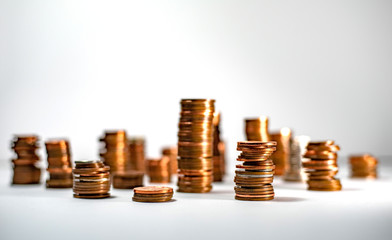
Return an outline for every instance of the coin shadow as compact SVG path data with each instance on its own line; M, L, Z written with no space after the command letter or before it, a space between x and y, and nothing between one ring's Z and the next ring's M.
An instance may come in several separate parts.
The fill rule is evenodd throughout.
M305 201L307 200L303 198L293 197L274 197L276 198L272 201L277 202L298 202Z

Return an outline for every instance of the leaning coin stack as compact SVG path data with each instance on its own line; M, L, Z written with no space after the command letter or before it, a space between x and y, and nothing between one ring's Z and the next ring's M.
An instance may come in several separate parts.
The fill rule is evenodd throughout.
M74 182L73 189L75 198L88 198L93 199L110 197L110 166L105 166L103 162L99 160L86 161L75 161L75 167L73 170Z
M147 187L140 187L134 188L134 195L132 199L133 201L140 202L167 202L171 200L173 196L173 189L169 187L153 186L149 186Z
M99 141L104 142L104 145L100 152L101 159L104 161L104 164L110 166L111 172L125 171L130 169L129 153L129 149L127 136L125 130L120 130L118 131L106 131L105 136L99 139Z
M369 154L363 154L365 155L361 155L351 156L349 157L351 165L352 173L351 177L356 178L367 178L372 179L377 178L377 171L378 159L373 156Z
M289 161L290 155L291 134L291 130L288 128L282 128L279 132L271 133L270 134L270 139L277 142L277 150L271 157L271 158L275 165L275 176L280 176L284 174Z
M122 172L118 172L111 174L113 175L112 179L113 183L113 187L117 189L131 189L137 187L143 186L143 181L144 173L139 171L138 171L128 170L130 171Z
M274 200L274 190L272 185L275 166L270 158L276 149L276 142L272 141L267 142L255 141L246 141L244 142L238 142L237 147L237 151L242 151L236 160L244 163L236 166L236 174L234 180L236 184L235 188L235 199L239 200L256 201Z
M40 180L41 170L36 165L39 161L39 157L36 153L36 150L39 148L38 143L38 137L34 135L28 135L24 136L15 136L15 137L12 143L12 149L16 152L17 158L12 160L14 173L13 180L12 184L39 184Z
M153 183L168 183L171 181L170 168L170 160L171 159L166 156L161 157L163 158L153 159L149 159L146 161L148 170L148 174L150 178L150 182Z
M223 181L223 177L225 173L225 145L223 141L221 140L220 135L220 116L219 112L214 114L213 125L214 129L213 146L213 178L214 182L219 182Z
M302 157L305 153L306 152L306 148L310 140L310 137L306 136L296 136L293 140L290 147L290 158L289 162L288 167L285 172L284 179L284 180L289 181L296 181L300 182L304 180L304 173L302 167Z
M72 170L71 157L69 143L67 140L50 140L45 143L47 154L48 167L47 170L49 174L50 178L46 182L46 187L51 188L72 188L73 184L72 174Z
M178 169L177 156L177 147L168 147L163 149L162 150L162 155L168 157L170 160L170 174L172 175L177 174Z
M245 119L245 128L246 136L248 141L270 141L270 138L268 130L268 117L264 116L261 116L261 117L253 119Z
M215 100L209 99L185 99L181 101L181 108L178 137L178 165L179 169L178 176L178 192L201 193L210 192L212 188L213 174L213 165L212 161L213 153L213 129L212 127L213 115L215 111L214 106Z
M340 149L338 145L334 145L334 141L329 140L324 142L310 142L307 147L307 150L304 156L307 159L302 162L303 166L308 177L307 184L308 182L308 190L325 191L339 191L342 187L339 179L336 179L335 176L338 172L337 157L337 153Z
M143 138L139 138L133 137L134 138L130 138L128 142L129 142L130 164L130 169L144 172L146 171L145 160L145 150L144 152L145 145L145 141Z

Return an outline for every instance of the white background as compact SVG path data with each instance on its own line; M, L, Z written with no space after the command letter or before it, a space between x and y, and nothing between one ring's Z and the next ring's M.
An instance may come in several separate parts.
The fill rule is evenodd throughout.
M392 1L371 0L291 1L100 1L58 1L54 0L38 1L0 0L0 158L2 163L8 165L11 157L10 142L14 133L37 133L44 140L55 137L68 137L71 141L74 159L98 158L98 138L105 129L125 128L130 135L144 135L147 139L149 156L158 156L162 146L177 144L177 126L179 115L179 102L181 98L215 98L217 108L222 112L222 136L227 142L230 162L234 164L236 142L244 139L244 118L265 114L270 117L271 130L286 126L293 128L295 133L308 135L315 139L334 139L342 148L341 155L359 152L370 152L376 155L392 155L390 144L392 113L391 83L392 79Z

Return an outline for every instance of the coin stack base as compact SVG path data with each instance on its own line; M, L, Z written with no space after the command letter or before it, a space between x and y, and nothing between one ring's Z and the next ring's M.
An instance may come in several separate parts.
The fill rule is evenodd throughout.
M117 189L132 189L136 187L139 187L143 186L143 181L144 173L139 171L129 171L125 172L117 172L113 174L113 187Z
M173 194L173 189L169 187L151 186L147 186L149 187L138 187L134 189L134 195L132 199L133 201L138 202L167 202L172 200Z

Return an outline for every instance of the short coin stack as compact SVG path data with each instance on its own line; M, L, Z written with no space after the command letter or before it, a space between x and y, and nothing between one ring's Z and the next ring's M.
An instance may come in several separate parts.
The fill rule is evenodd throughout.
M352 173L351 177L356 178L367 178L372 179L377 178L377 171L378 159L373 156L369 154L363 154L365 155L361 155L351 156L349 157L351 165Z
M39 148L38 143L38 137L34 135L28 135L24 136L20 135L15 137L12 144L12 149L16 152L17 158L12 160L14 173L13 178L13 184L39 184L40 180L41 170L36 165L39 161L39 157L36 153L36 150Z
M153 159L149 159L146 161L148 170L148 174L150 178L150 182L153 183L168 183L171 181L170 168L170 158L166 156L161 157L163 158Z
M113 175L112 179L113 183L113 187L119 189L131 189L137 187L143 186L143 179L144 173L139 171L138 171L128 170L130 171L122 172L118 172L111 174Z
M133 201L140 202L167 202L171 200L173 196L173 189L169 187L157 186L149 186L147 187L140 187L134 188L134 195L132 199Z
M109 166L112 172L123 171L129 170L130 168L129 153L129 149L127 136L125 130L120 130L118 131L106 131L104 137L99 139L99 141L104 142L104 147L100 150L100 155L105 164Z
M145 150L144 152L145 145L145 141L143 138L139 138L133 137L134 138L130 138L128 142L129 142L130 164L130 169L144 172L146 171L145 160Z
M47 170L49 174L50 178L46 182L46 187L51 188L72 188L73 185L72 172L71 156L69 144L68 140L51 140L45 142L47 154L48 167Z
M325 191L339 191L342 187L339 179L337 179L334 177L338 172L337 157L337 153L340 149L338 145L334 145L334 141L329 140L322 142L310 142L307 147L307 150L304 156L307 159L302 162L305 172L308 176L308 190Z
M98 160L88 160L86 161L75 161L75 167L73 170L74 182L73 189L75 198L86 198L90 199L103 198L110 197L110 167L104 165L102 161Z
M246 141L244 142L238 142L237 147L237 151L242 151L237 160L244 163L236 166L236 174L234 180L236 184L235 189L236 194L235 199L239 200L256 201L274 200L274 190L272 185L275 166L270 158L270 157L276 150L276 142L272 141L267 142L255 141Z
M201 193L210 192L212 188L213 174L212 176L213 165L212 161L213 153L213 132L212 123L215 110L214 105L215 100L209 99L183 99L181 102L181 108L178 137L178 165L179 169L178 176L178 192Z
M169 147L162 149L162 155L168 157L170 160L170 175L177 174L178 169L177 156L177 147Z
M310 137L306 136L296 136L293 140L290 147L290 158L289 162L288 167L285 173L284 178L285 181L296 181L300 182L303 181L304 177L304 173L302 167L302 158L306 151L306 148L310 140Z
M245 128L246 136L248 141L270 141L270 138L268 130L268 117L264 116L261 116L261 117L253 119L245 119Z

